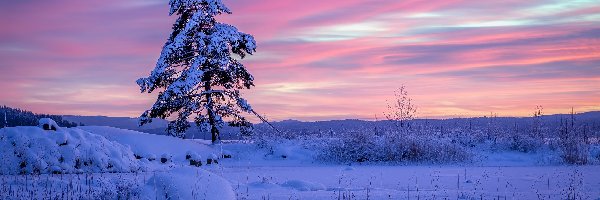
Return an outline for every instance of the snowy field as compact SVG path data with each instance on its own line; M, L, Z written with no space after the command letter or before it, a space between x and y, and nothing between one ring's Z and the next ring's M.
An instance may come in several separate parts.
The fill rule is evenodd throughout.
M437 166L287 166L271 167L267 166L239 167L224 166L223 177L231 182L239 199L596 199L600 198L600 175L599 168L594 166L572 167L553 166L547 167L466 167Z
M482 153L474 161L442 164L420 163L398 164L370 162L345 164L324 162L315 158L316 153L306 146L290 140L286 142L276 142L267 148L245 141L227 141L220 145L210 145L208 140L187 140L109 127L86 126L72 129L60 128L56 131L46 131L36 127L20 127L0 129L0 144L3 148L0 181L0 199L600 199L600 165L569 165L538 161L557 156L547 155L551 151L525 152L502 151ZM190 166L190 159L203 161L202 167ZM208 165L206 159L215 159L219 162ZM90 153L93 148L104 149L99 153ZM89 166L77 164L89 161Z
M282 143L271 153L262 149L254 149L251 144L223 144L224 150L238 156L231 159L223 160L221 166L210 171L223 177L231 183L238 199L600 199L600 165L579 166L573 165L540 164L538 160L547 158L546 152L535 153L505 152L486 153L473 162L457 164L420 164L396 165L377 163L343 165L339 164L327 164L311 159L312 155L304 149L288 143ZM286 154L286 158L279 156Z
M170 191L176 195L165 195L177 199L226 199L235 195L236 199L596 199L600 198L600 168L596 166L467 167L451 166L361 166L298 164L287 165L280 163L276 166L260 166L256 163L246 166L223 162L219 167L200 167L211 172L186 168L176 168L162 172L118 173L69 174L61 175L0 175L0 199L97 199L101 198L142 199L164 199L165 191ZM221 188L207 188L207 185L216 184L230 184L229 193ZM214 181L217 176L222 176L227 182Z

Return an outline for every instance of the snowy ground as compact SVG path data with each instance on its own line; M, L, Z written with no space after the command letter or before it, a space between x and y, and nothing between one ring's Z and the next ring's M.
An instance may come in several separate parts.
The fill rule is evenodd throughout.
M439 166L301 166L257 167L229 167L225 166L223 170L223 177L232 182L237 196L241 199L415 199L595 199L600 198L600 172L596 166L572 167L555 166L551 167L465 167Z
M52 174L30 175L6 174L0 176L0 199L212 199L499 199L600 199L600 165L581 166L540 165L535 161L548 156L537 154L502 152L490 153L479 161L466 164L397 166L381 164L324 164L313 159L313 152L292 143L282 143L269 152L254 145L236 141L214 146L203 140L185 140L107 127L82 127L64 132L71 143L64 145L63 136L54 138L46 143L59 152L68 149L81 150L75 137L93 137L107 145L118 146L121 150L119 161L126 165L141 166L135 173L106 173L88 172L73 174ZM30 145L28 138L33 138L37 141L54 132L41 132L33 127L9 129L0 129L1 140L5 148L11 148L13 140L22 141L23 157L39 154L28 146L43 150L42 146ZM190 167L185 155L190 152L196 153L204 160L215 155L227 154L233 157L220 159L218 164ZM170 162L149 161L147 157L162 155L172 156ZM12 169L20 163L2 162L2 167ZM4 161L12 161L21 159L6 152ZM48 163L55 162L52 153L45 157ZM140 159L132 158L133 155L142 155Z
M419 165L399 166L380 164L357 164L349 165L323 164L310 159L310 153L291 144L282 144L271 153L255 149L250 144L225 144L223 149L238 156L221 162L221 167L209 170L231 182L238 199L600 199L600 166L595 165L585 166L539 165L538 160L548 157L542 154L507 152L496 152L483 156L480 161L467 164L456 165ZM282 152L287 155L286 159L280 156Z
M0 146L3 150L0 154L0 199L236 199L230 183L217 175L206 170L220 167L216 164L200 167L190 166L190 161L186 159L186 154L193 154L195 159L216 157L214 148L194 141L177 139L172 137L154 135L109 127L59 128L55 131L34 127L12 127L0 129ZM167 158L163 163L163 158Z
M209 168L214 173L186 168L181 168L165 172L73 174L61 175L0 175L0 199L81 199L120 198L143 199L165 199L164 194L174 199L226 199L235 195L238 199L596 199L600 198L600 172L596 166L567 167L563 166L499 167L416 166L353 166L321 165L287 166L229 166L223 163L221 168ZM214 181L217 176L221 176L229 182Z

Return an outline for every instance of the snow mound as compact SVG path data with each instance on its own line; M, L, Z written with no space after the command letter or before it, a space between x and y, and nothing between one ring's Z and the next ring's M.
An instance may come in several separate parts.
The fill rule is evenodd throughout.
M154 157L156 159L160 160L163 154L164 155L172 156L169 161L176 164L181 164L190 163L185 157L191 152L195 152L199 158L211 158L211 155L218 152L209 146L192 140L188 140L162 135L157 135L112 127L98 126L82 126L81 129L103 136L107 139L130 147L134 154L147 159Z
M279 160L283 159L285 160L308 161L312 161L314 157L314 152L306 148L302 145L289 140L287 141L278 141L278 143L273 145L273 150L272 154L267 156L269 158L275 160Z
M279 185L271 182L261 181L256 181L248 184L248 186L252 188L265 189L271 189L278 188L281 186Z
M71 173L94 172L132 172L139 169L139 165L130 149L118 143L110 141L103 137L77 128L60 128L55 131L46 131L39 127L10 127L0 129L0 158L0 174L20 174L43 173ZM46 123L51 123L51 121L43 121Z
M143 193L143 199L169 199L174 200L201 199L205 199L209 200L213 199L218 200L235 199L235 194L229 182L217 175L202 169L189 167L180 167L167 172L160 172L155 174L148 180Z
M49 118L41 118L38 122L38 127L39 127L45 130L56 130L60 128L57 123L53 120Z
M314 191L325 190L325 186L323 184L310 182L306 181L298 180L289 180L281 184L281 186L295 189L301 191Z

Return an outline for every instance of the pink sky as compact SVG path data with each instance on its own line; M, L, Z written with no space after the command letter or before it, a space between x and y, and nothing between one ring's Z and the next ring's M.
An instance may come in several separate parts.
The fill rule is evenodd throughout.
M528 116L537 105L542 105L546 114L568 112L572 106L578 112L600 110L600 4L596 1L527 1L515 0L487 1L343 0L263 1L224 0L234 13L218 19L236 26L242 31L254 35L258 43L257 53L242 61L255 77L256 87L243 92L255 109L272 120L292 119L315 120L354 118L365 119L381 118L386 109L386 100L392 99L394 90L404 84L419 108L418 117L484 116L492 112L502 116ZM137 117L154 102L155 94L141 94L134 80L148 75L153 68L175 18L168 16L168 0L63 0L37 1L0 1L0 103L41 113Z

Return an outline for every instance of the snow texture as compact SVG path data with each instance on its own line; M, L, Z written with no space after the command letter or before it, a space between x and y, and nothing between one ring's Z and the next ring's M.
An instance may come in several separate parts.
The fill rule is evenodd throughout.
M157 173L147 181L144 192L147 196L146 199L164 199L181 200L196 199L219 200L236 199L230 183L224 179L217 175L202 169L187 167L180 167L170 171Z
M301 180L290 180L282 183L281 186L286 187L292 188L301 191L312 191L325 190L325 186L323 184L310 182Z
M81 129L100 135L110 140L128 146L134 154L135 154L148 159L160 159L164 154L172 156L172 161L176 163L188 163L185 157L189 153L195 153L199 157L209 158L213 154L217 154L217 151L203 144L200 144L192 140L183 140L179 138L170 137L162 135L154 135L135 131L103 126L82 126Z
M101 136L90 133L77 128L60 128L55 131L46 131L38 127L12 127L0 129L0 157L2 164L0 167L0 174L19 174L42 173L70 173L93 172L133 172L139 169L139 165L130 149L116 142L110 141ZM52 124L52 121L46 120L39 121Z
M548 156L560 159L557 152L549 150L533 152L505 151L481 151L472 163L453 164L423 163L412 166L354 162L345 164L332 164L316 159L318 149L298 140L277 140L267 147L260 147L255 143L240 141L227 141L218 145L207 145L210 141L188 140L109 127L62 128L56 131L45 131L38 127L15 127L0 129L1 169L4 174L17 174L22 172L19 166L21 160L29 160L61 163L57 160L47 161L46 157L64 157L64 163L69 163L70 158L87 148L100 155L120 149L130 159L122 160L122 165L138 165L144 169L129 173L85 173L95 172L93 167L82 168L84 174L65 174L58 176L48 175L54 171L69 172L63 166L55 164L48 165L41 175L0 175L0 199L59 199L63 198L84 199L301 199L423 199L593 199L600 197L600 183L598 166L591 165L585 166L546 165L540 166L538 160ZM233 155L231 159L221 159L218 164L191 167L187 155L193 158L218 158L224 154ZM173 158L165 164L159 162L161 157ZM600 152L595 145L591 153L595 155ZM105 155L94 159L115 159ZM27 152L18 157L12 152ZM102 167L97 172L112 172ZM134 159L138 155L149 155L140 159ZM23 169L26 173L28 165Z
M53 129L58 129L60 128L57 123L53 120L49 118L41 118L38 123L38 127L39 127L43 129L50 129L55 128Z

